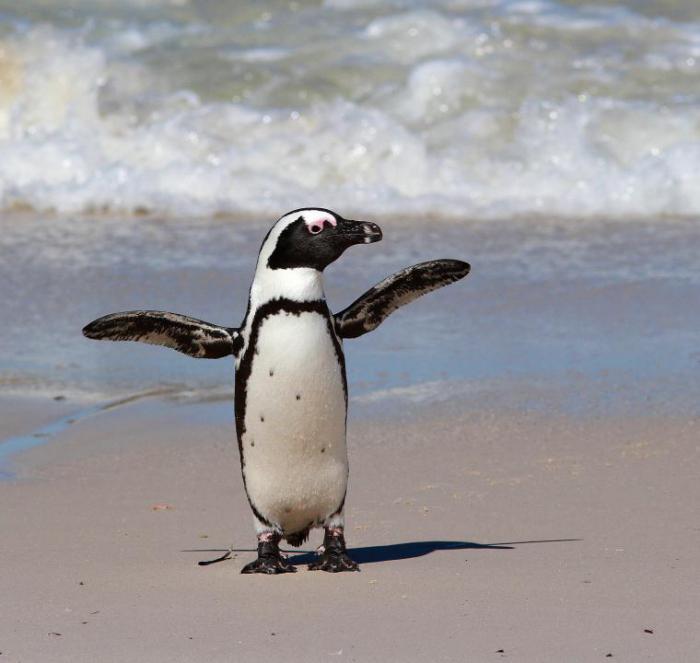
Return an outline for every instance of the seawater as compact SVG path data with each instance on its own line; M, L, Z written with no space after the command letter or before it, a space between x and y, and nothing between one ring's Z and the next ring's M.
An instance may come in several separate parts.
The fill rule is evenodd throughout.
M521 216L626 219L700 214L700 4L695 0L432 0L327 0L323 2L231 2L220 0L0 0L0 208L89 215L155 213L173 216L252 213L273 217L289 208L312 204L361 213L485 219Z
M382 407L386 401L459 400L466 409L485 403L479 395L488 391L487 406L504 402L550 403L567 395L567 407L587 407L599 413L630 406L651 410L696 412L700 394L700 308L693 306L700 283L697 262L700 229L695 221L619 223L615 221L547 224L490 220L460 224L449 221L414 224L379 219L385 235L381 243L353 247L325 271L326 295L332 312L342 310L375 283L406 266L433 258L456 257L470 261L473 269L466 279L429 295L394 313L371 334L344 342L351 399L365 407ZM45 218L35 215L0 219L0 249L10 246L0 261L0 394L66 395L72 402L108 402L145 391L191 392L202 399L224 394L230 404L234 370L233 359L195 360L167 349L136 343L95 342L83 337L80 330L91 319L114 311L138 309L170 310L227 326L237 326L243 320L258 249L270 222L250 221L125 218Z

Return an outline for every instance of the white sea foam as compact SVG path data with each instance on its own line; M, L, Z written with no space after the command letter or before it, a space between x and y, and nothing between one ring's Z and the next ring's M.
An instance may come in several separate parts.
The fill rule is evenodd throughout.
M197 3L135 2L127 19L117 12L118 3L103 2L97 15L84 8L81 26L56 18L49 23L30 1L0 35L0 208L28 207L65 213L153 211L181 216L234 212L276 213L292 206L314 204L362 212L477 217L536 215L631 218L700 214L700 13L689 0L682 21L648 3L643 15L629 2L618 8L541 0L504 0L431 3L430 10L404 3L328 0L324 6L268 11L244 4L234 14L213 2L206 13Z

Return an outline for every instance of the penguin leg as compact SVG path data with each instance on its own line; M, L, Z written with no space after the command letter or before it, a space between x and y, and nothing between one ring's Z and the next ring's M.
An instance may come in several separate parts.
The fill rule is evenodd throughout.
M271 574L292 573L297 571L296 567L288 563L282 556L279 549L279 543L281 539L281 535L273 530L267 530L258 533L258 556L256 560L246 565L240 572L244 574L258 573Z
M359 565L348 556L345 542L342 515L333 517L324 528L324 535L323 550L316 561L308 565L308 570L321 570L332 573L350 571L360 571Z

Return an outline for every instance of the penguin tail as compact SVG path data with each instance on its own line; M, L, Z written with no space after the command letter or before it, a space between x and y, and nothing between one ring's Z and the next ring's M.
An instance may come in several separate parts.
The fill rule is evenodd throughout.
M299 547L304 544L307 540L309 536L310 531L310 527L308 527L302 531L287 535L284 536L284 537L288 544L294 547Z

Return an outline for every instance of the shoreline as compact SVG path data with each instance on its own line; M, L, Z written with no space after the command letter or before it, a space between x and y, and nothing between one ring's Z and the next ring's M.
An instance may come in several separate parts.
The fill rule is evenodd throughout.
M678 377L657 388L655 379L641 379L636 375L618 376L614 382L604 375L589 378L578 374L548 379L528 377L462 381L439 380L401 384L370 382L351 385L349 393L349 425L366 420L389 426L400 420L416 425L427 412L432 418L476 415L485 412L509 417L530 415L556 418L563 417L572 421L628 419L634 420L648 416L669 420L695 417L694 383ZM12 469L21 459L24 452L36 447L61 443L59 438L83 420L102 416L115 409L129 416L128 405L138 404L147 411L176 406L210 406L222 412L219 418L225 423L227 415L233 422L233 385L200 389L190 386L165 385L144 391L115 393L48 396L44 393L20 392L0 394L0 480L13 479Z

